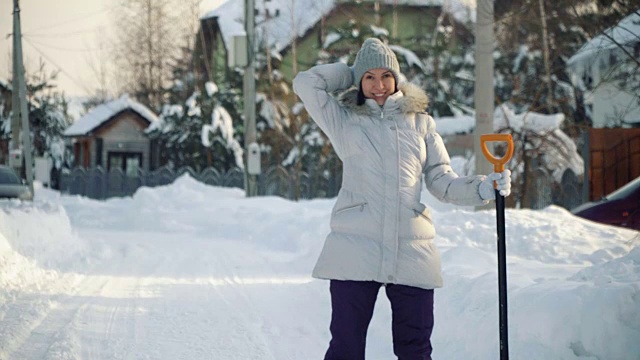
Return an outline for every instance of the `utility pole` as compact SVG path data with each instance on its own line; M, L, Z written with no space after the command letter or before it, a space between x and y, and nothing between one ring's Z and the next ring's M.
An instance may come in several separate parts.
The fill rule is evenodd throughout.
M13 25L14 23L13 34L13 87L12 102L13 120L12 126L13 146L15 151L21 149L24 157L24 161L26 180L33 195L33 169L31 151L31 140L28 116L28 111L26 97L26 89L25 74L21 42L21 34L19 0L14 0ZM22 147L18 146L20 141L18 134L20 131L17 125L18 121L18 112L22 121Z
M547 111L553 111L553 92L551 84L551 72L549 58L549 49L548 34L546 17L546 13L543 0L539 0L540 13L542 28L543 50L543 57L545 70L545 74L544 81L546 85L547 89Z
M18 67L18 61L16 61L15 40L14 41L14 50L12 54L12 74L13 78L12 83L12 119L11 128L12 132L11 135L10 150L17 151L20 149L20 124L21 120L20 115L20 103L19 90L17 78L20 71ZM21 168L21 165L17 166L14 163L14 167ZM14 22L14 30L13 34L15 35L15 19Z
M494 74L494 63L493 59L494 43L494 9L493 0L477 0L477 12L475 30L476 47L475 58L475 74L476 78L475 85L474 94L476 126L474 132L474 149L476 174L490 174L493 170L491 165L482 155L480 135L485 134L493 133L494 95L494 86L493 82ZM488 148L493 154L493 147L491 143L487 143ZM488 209L491 207L485 206L477 209Z
M247 39L247 65L245 68L243 85L244 97L244 111L245 119L244 123L246 164L245 171L245 192L247 197L257 196L257 177L260 173L260 150L256 140L256 113L255 64L255 0L245 0L245 28Z

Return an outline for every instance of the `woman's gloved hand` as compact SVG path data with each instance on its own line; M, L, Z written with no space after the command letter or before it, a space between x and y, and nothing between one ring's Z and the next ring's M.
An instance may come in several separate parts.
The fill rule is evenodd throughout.
M495 200L495 194L494 189L499 191L502 196L506 197L510 194L511 184L511 171L507 169L500 173L493 172L487 176L480 184L478 190L480 195L483 200ZM494 188L494 180L497 186Z

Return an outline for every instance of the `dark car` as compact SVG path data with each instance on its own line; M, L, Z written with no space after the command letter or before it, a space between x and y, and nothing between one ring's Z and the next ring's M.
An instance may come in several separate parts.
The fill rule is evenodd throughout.
M627 184L604 197L599 201L585 203L571 210L573 214L593 221L623 227L640 230L640 176Z
M28 187L20 178L13 168L6 166L0 165L0 198L14 198L24 200L33 200L33 195Z

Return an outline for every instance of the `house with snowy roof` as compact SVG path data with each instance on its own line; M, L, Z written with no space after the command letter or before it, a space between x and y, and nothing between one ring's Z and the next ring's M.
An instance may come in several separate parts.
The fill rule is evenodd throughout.
M126 175L137 176L139 170L153 170L157 163L157 156L153 153L151 140L146 136L145 131L150 125L158 121L158 116L145 106L130 98L125 94L118 99L99 105L73 123L70 127L65 130L64 135L72 144L75 157L75 166L87 168L100 167L108 171L120 168Z
M349 23L369 24L369 35L390 38L397 45L414 45L432 34L438 17L443 9L459 22L471 19L471 12L461 1L429 0L380 0L376 1L330 0L257 0L256 5L256 43L261 44L260 49L268 48L271 60L285 77L290 80L295 76L295 70L304 70L316 64L320 53L332 45L333 51L348 53L353 45L349 43L344 50L335 45L347 37L357 38L362 35L356 32L346 34L335 30L346 28ZM228 54L232 48L233 36L244 33L244 1L229 0L201 17L201 25L197 36L195 55L196 66L203 80L221 83L231 71L228 67ZM266 53L257 55L263 59L267 57Z
M585 106L590 110L594 128L617 127L627 128L640 127L640 81L637 76L632 76L638 72L640 55L640 11L636 11L623 19L615 26L608 29L585 44L568 60L567 64L574 86L584 92Z

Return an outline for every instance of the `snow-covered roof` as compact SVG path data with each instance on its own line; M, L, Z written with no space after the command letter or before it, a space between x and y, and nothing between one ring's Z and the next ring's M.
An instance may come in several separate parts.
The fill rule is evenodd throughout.
M333 9L335 0L296 0L294 4L291 0L273 0L268 2L258 2L256 7L258 11L255 21L256 25L256 39L262 39L266 37L269 45L277 51L282 51L291 43L294 38L301 37L325 15ZM228 0L217 8L205 14L202 18L204 19L217 17L224 41L228 49L232 36L244 33L244 1ZM270 21L265 21L265 9L270 13ZM295 11L295 18L291 15Z
M154 123L158 120L158 116L145 106L132 99L125 93L119 99L99 105L76 121L68 128L64 132L64 136L78 136L87 134L113 117L117 114L125 110L130 110L136 112L150 123Z
M421 6L431 6L444 7L444 11L454 16L457 20L462 22L471 21L475 21L475 16L476 0L375 0L383 4L388 5Z
M601 34L590 40L568 60L567 64L571 66L597 55L601 52L617 48L621 45L626 45L640 41L640 11L636 11L631 14L620 21L617 25L606 30Z
M303 36L307 31L320 21L323 15L328 14L334 7L337 1L331 0L274 0L266 2L258 1L256 5L258 12L256 19L256 39L265 39L271 47L280 53L290 45L293 39ZM217 18L225 45L229 49L232 36L245 33L244 24L244 1L234 0L228 0L220 6L202 16L202 19ZM465 18L474 11L469 11L469 7L465 4L467 0L398 0L397 5L427 6L445 6L445 11L452 13L457 19L462 20L460 15ZM384 0L383 3L393 5L397 0ZM270 17L269 21L265 21L265 10L269 11ZM295 18L291 15L295 11Z

